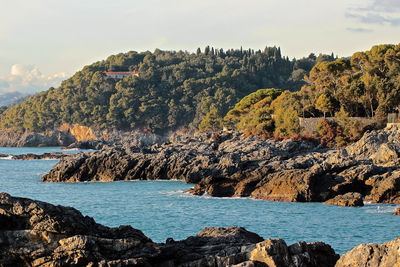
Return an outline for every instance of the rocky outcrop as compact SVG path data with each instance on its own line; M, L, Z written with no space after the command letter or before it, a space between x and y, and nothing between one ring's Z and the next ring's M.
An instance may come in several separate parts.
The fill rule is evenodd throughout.
M287 267L294 266L334 266L339 257L330 246L321 242L305 243L307 242L300 242L293 244L288 247L284 241L280 239L268 239L257 244L255 249L251 253L250 260L261 263L265 266Z
M397 207L397 208L393 214L394 215L400 215L400 207Z
M37 133L31 132L19 133L14 131L8 130L2 130L0 133L0 147L30 147L53 146L67 146L73 143L77 139L68 132L64 131L51 131L47 133Z
M70 207L56 206L46 203L23 198L13 197L5 193L0 193L0 266L189 266L286 266L299 267L334 266L338 256L330 246L320 242L309 243L301 242L289 246L281 239L263 241L263 238L240 227L212 228L206 228L196 235L180 241L175 241L170 238L164 243L154 243L140 231L128 226L121 226L117 228L109 228L96 223L92 218L83 215L78 211Z
M354 207L363 206L364 204L362 195L359 193L350 192L343 195L339 195L335 197L324 202L324 204L329 205L346 206L344 207L350 206Z
M395 239L395 240L381 244L363 244L356 247L351 250L342 256L336 264L335 267L355 267L372 266L377 267L400 266L400 238Z
M74 157L75 155L76 154L69 153L49 152L50 153L36 154L31 153L18 155L0 154L0 159L3 158L11 159L16 160L31 160L50 159L61 159L67 157Z
M397 138L400 134L400 127L393 127L382 130L367 132L360 141L343 149L327 149L308 141L285 140L281 141L263 140L253 137L245 138L237 133L232 133L193 135L172 135L168 142L160 143L151 142L147 144L122 143L105 145L99 153L85 154L78 157L63 159L48 173L42 177L42 181L49 182L110 181L123 180L144 180L159 179L180 180L196 184L190 192L196 195L206 194L217 197L248 197L273 201L300 201L304 202L315 201L322 202L347 193L359 193L366 201L376 203L400 203L400 161L395 155L400 154L400 143Z

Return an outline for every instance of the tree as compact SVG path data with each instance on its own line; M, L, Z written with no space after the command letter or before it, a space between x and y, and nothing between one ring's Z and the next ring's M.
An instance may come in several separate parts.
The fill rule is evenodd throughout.
M223 121L223 120L219 113L218 114L218 110L213 106L210 110L203 118L199 126L199 130L202 131L212 131L214 132L222 129Z
M326 113L328 112L332 112L333 110L333 105L331 99L325 94L321 94L318 98L316 102L316 108L324 113L324 118L326 117Z
M275 112L275 135L279 137L283 137L290 136L294 134L299 134L301 130L300 124L297 111L292 107L287 108L289 109L278 108Z

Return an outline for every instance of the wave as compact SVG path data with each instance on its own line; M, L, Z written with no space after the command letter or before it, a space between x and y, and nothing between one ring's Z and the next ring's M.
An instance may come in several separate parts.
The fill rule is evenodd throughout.
M367 205L363 206L367 208L367 213L376 214L380 214L389 213L391 214L395 212L397 206L396 205L388 204L365 204Z
M80 151L80 149L78 148L70 148L66 149L62 149L62 151Z

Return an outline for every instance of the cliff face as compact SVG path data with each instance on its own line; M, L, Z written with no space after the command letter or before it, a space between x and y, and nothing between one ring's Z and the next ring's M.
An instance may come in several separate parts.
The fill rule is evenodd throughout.
M52 146L67 146L71 144L76 141L75 137L66 131L51 131L47 133L36 133L30 132L20 133L10 130L0 130L0 146L5 147L29 147Z
M330 246L320 242L309 243L301 242L289 246L281 239L265 240L256 234L239 227L215 228L206 228L196 235L181 241L175 241L170 238L164 243L154 243L140 231L128 226L121 226L117 228L111 228L98 224L91 218L83 215L78 211L70 207L56 206L46 203L23 198L13 197L5 193L0 193L0 266L176 266L282 266L302 267L333 266L339 257Z
M382 203L400 203L400 171L399 166L400 145L399 141L400 129L396 127L377 131L367 132L361 140L347 148L326 150L310 142L289 140L280 141L262 140L252 137L246 139L235 133L225 134L217 136L206 135L194 136L171 136L170 140L161 144L139 146L128 143L106 146L100 152L65 158L58 163L50 172L42 177L42 181L49 182L112 181L121 180L174 179L197 184L189 192L199 195L206 193L218 197L247 197L275 201L326 201L335 197L344 199L349 196L341 196L349 193L357 199L330 203L343 203L340 205L360 205L360 196L366 201Z
M69 124L65 123L60 127L60 131L63 131L68 132L73 136L75 137L76 141L80 142L82 141L86 141L91 139L94 140L98 140L92 129L86 126L79 125L77 124L73 124L71 127Z

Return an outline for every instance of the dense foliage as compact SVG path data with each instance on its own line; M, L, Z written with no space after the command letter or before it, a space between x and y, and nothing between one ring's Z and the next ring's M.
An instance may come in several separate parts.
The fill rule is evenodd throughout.
M400 44L396 45L380 45L372 47L369 51L356 53L350 58L346 59L342 58L333 60L333 56L325 58L325 61L320 59L305 78L307 84L303 86L300 91L285 91L271 103L269 95L257 99L261 104L265 100L268 104L267 114L264 105L253 105L251 111L253 115L237 113L236 107L227 114L238 114L235 121L245 121L245 124L235 124L237 128L246 132L254 132L253 130L265 123L265 122L247 123L248 117L255 117L250 120L255 122L257 118L268 117L270 128L268 128L269 133L279 137L289 136L301 132L299 117L307 117L336 116L337 122L323 120L319 126L319 133L323 137L324 144L344 144L355 140L361 136L363 129L360 125L348 119L350 117L374 117L376 121L384 123L389 112L399 111L400 107ZM241 100L246 102L245 98ZM263 131L262 135L266 135Z
M261 89L243 98L240 102L236 104L234 108L228 112L224 119L224 125L230 128L235 127L249 135L255 135L268 136L274 128L274 124L271 115L271 108L270 106L273 100L277 98L283 92L279 89L270 88L272 89Z
M268 47L263 51L246 50L240 49L227 51L206 47L203 52L199 49L194 53L156 50L152 52L130 52L111 56L105 60L87 66L65 81L57 88L51 88L2 113L0 127L23 130L42 131L58 127L64 123L84 125L97 129L112 128L123 130L138 128L158 132L175 129L181 126L191 125L198 127L203 117L213 108L213 112L223 117L241 98L261 88L273 87L299 89L304 84L303 77L309 72L316 62L323 60L332 60L333 56L317 57L312 54L307 58L292 61L281 56L280 48ZM127 71L134 70L139 71L139 76L130 76L121 80L105 79L104 71Z
M340 59L330 62L324 62L317 64L306 78L307 84L302 88L300 93L301 99L300 103L302 111L309 116L316 115L315 107L323 112L337 112L343 107L345 111L349 113L349 116L359 116L374 117L378 115L382 118L385 118L387 113L392 112L399 108L400 102L400 44L396 45L381 45L373 46L370 51L354 53L350 59ZM317 103L321 95L325 95L324 100ZM321 106L321 102L323 102L324 109L317 108Z

